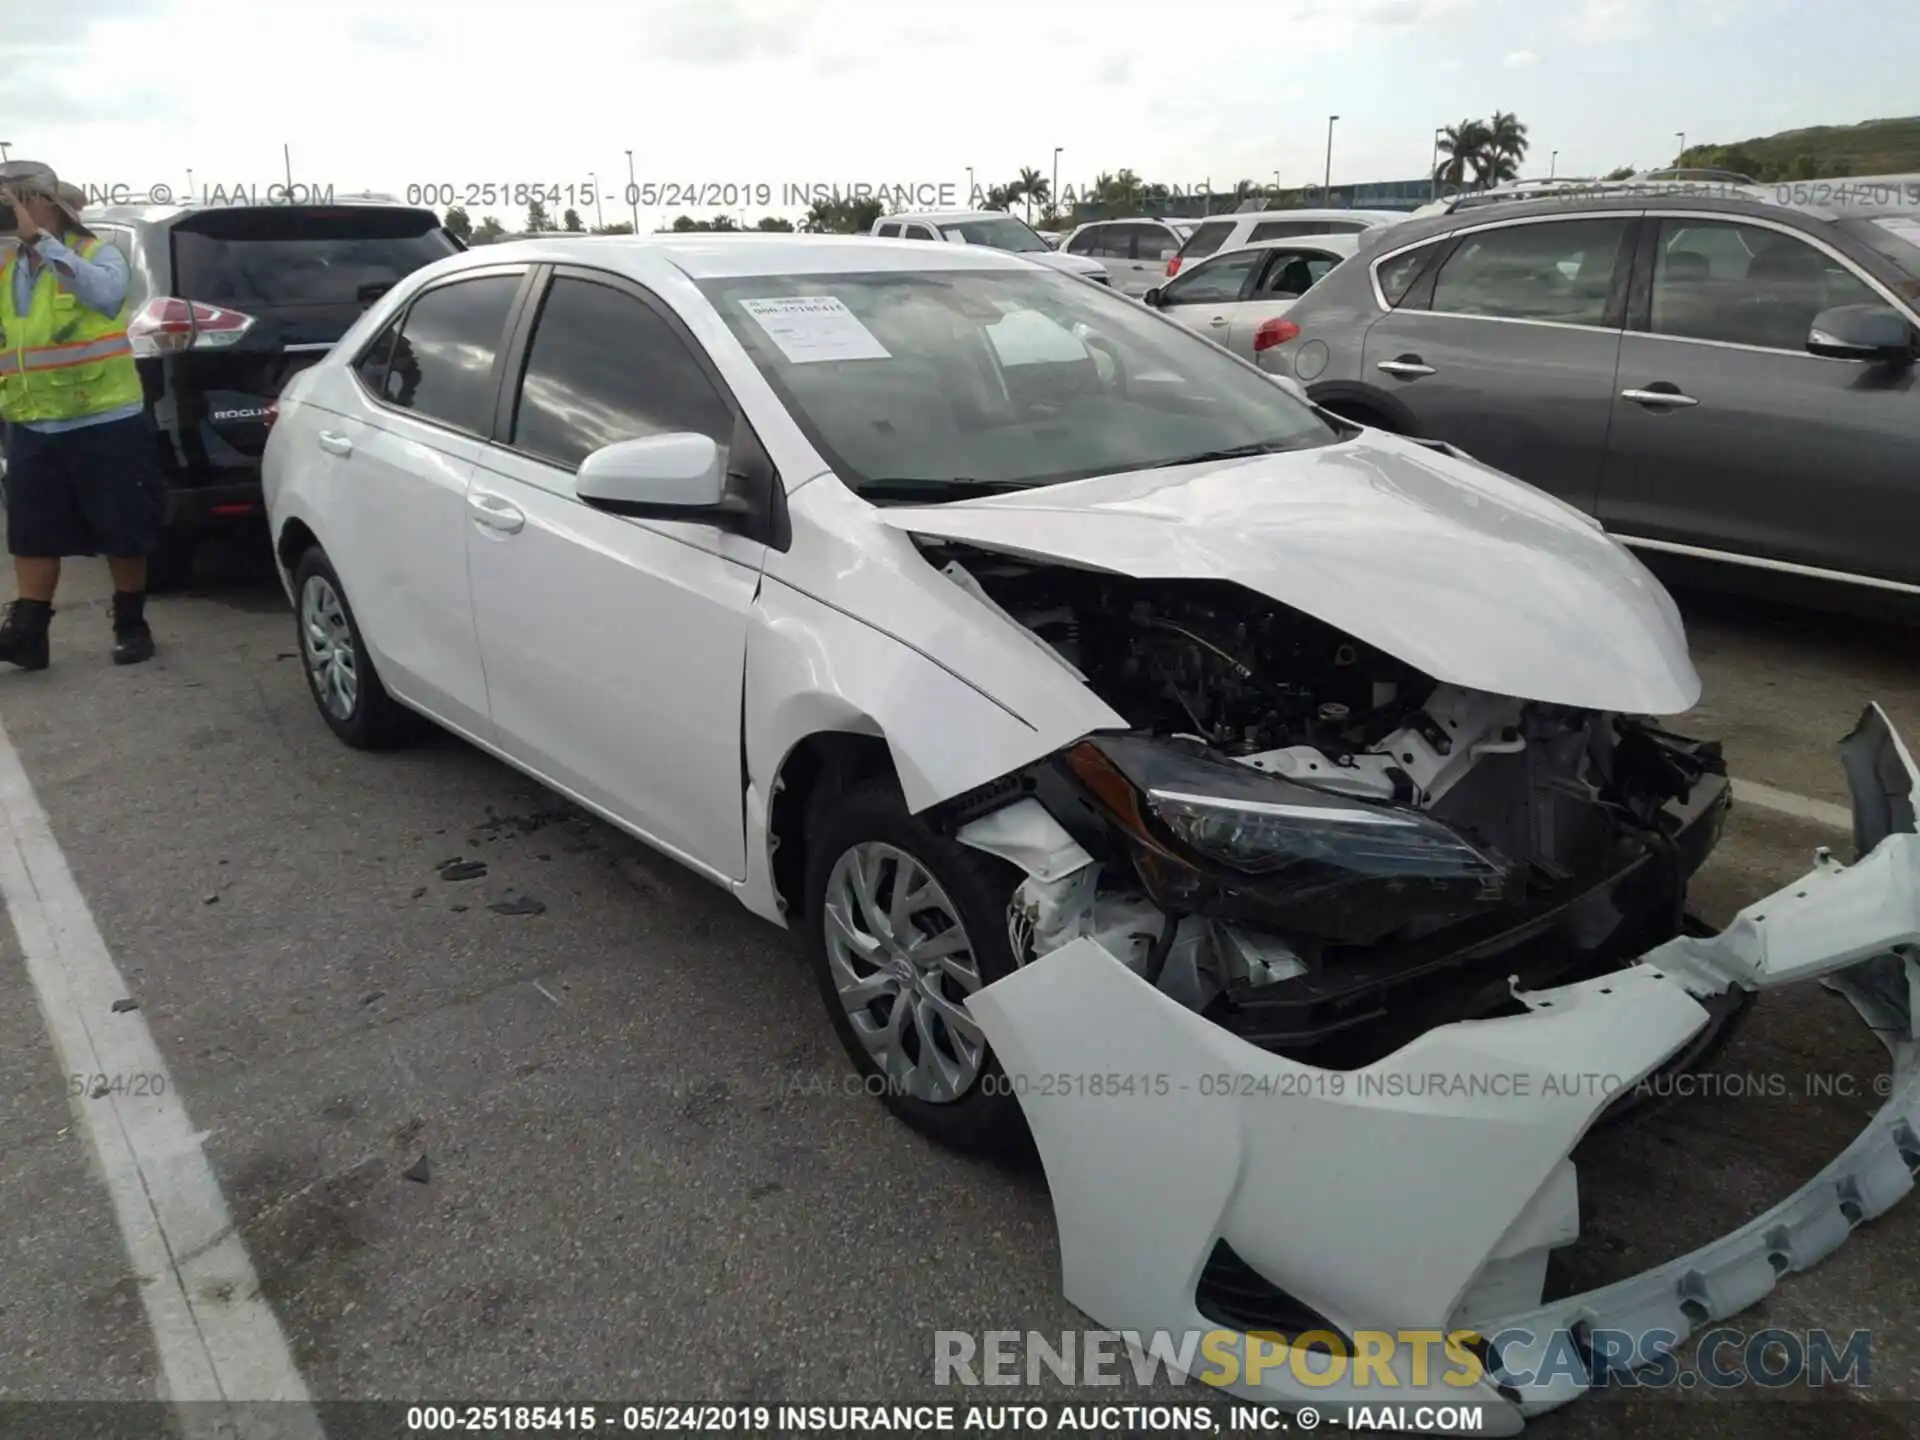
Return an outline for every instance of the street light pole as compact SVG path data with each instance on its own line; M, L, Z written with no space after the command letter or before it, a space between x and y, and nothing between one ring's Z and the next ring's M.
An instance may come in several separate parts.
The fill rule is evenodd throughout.
M1438 200L1438 159L1440 142L1447 132L1446 127L1435 127L1430 176L1430 200Z
M1055 146L1053 152L1053 171L1050 186L1050 197L1049 202L1057 216L1059 213L1060 199L1058 187L1058 166L1063 147Z
M604 230L604 220L601 205L601 194L597 179L597 173L590 173L590 181L592 185L595 204L596 220L596 229Z
M1549 179L1555 178L1557 171L1557 150L1551 151L1550 162Z
M629 173L628 197L630 202L632 232L636 237L639 233L638 220L638 193L637 180L634 172L633 151L629 148L625 152Z
M0 163L6 163L8 151L10 147L10 142L0 142Z
M1334 124L1340 117L1336 115L1330 115L1328 121L1328 129L1325 171L1323 182L1322 201L1326 203L1330 195L1331 159Z
M970 209L974 208L976 191L975 186L975 167L970 165L966 167L968 176L967 193L965 208Z
M1675 131L1676 137L1679 143L1679 152L1676 156L1675 164L1679 165L1683 159L1686 152L1686 140L1684 131Z

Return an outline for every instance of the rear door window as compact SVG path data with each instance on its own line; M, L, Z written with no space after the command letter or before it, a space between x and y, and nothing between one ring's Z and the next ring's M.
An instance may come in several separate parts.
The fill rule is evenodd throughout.
M405 276L458 250L431 212L395 207L331 209L265 207L202 211L179 221L172 230L173 294L273 320L285 344L337 340L365 309Z
M1182 242L1172 230L1160 225L1141 224L1131 227L1134 238L1134 259L1146 262L1164 262L1177 253Z
M879 237L886 238L901 238L901 226L896 223L881 223L876 232Z
M1183 262L1197 260L1216 253L1235 227L1235 221L1224 221L1203 223L1197 227L1179 252Z
M389 405L478 436L490 433L496 390L493 373L508 317L522 281L520 274L495 274L433 286L410 304L380 383L381 398Z

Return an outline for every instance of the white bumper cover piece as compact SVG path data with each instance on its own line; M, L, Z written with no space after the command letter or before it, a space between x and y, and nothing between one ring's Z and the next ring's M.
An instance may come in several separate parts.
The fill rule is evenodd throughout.
M1914 832L1920 772L1877 706L1844 745L1861 859L1847 867L1821 853L1810 873L1743 911L1723 934L1662 944L1630 969L1580 984L1520 994L1527 1014L1441 1026L1366 1069L1344 1073L1316 1069L1256 1048L1168 998L1090 938L1075 939L983 990L969 1003L1023 1103L1056 1205L1066 1297L1105 1328L1146 1332L1220 1332L1198 1307L1196 1285L1222 1240L1253 1270L1344 1332L1475 1332L1496 1341L1494 1374L1465 1389L1436 1363L1415 1384L1410 1346L1393 1349L1394 1387L1354 1386L1353 1368L1311 1351L1295 1357L1316 1384L1266 1356L1257 1383L1224 1386L1242 1397L1293 1406L1377 1402L1484 1406L1484 1433L1508 1433L1589 1387L1557 1366L1536 1386L1525 1339L1581 1326L1686 1336L1754 1304L1783 1274L1813 1265L1912 1188L1920 1141L1920 835ZM1893 1052L1893 1089L1867 1129L1810 1184L1736 1232L1652 1271L1583 1295L1542 1303L1547 1252L1578 1236L1577 1184L1570 1152L1607 1105L1681 1050L1709 1019L1699 1000L1737 986L1752 991L1818 978L1847 997Z

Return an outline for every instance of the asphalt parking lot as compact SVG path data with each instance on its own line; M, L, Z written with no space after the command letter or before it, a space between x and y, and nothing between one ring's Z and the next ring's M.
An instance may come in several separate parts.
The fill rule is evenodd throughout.
M794 940L740 911L730 898L449 737L389 756L353 753L328 736L304 690L288 608L270 574L218 555L194 593L152 603L160 659L130 671L110 666L104 569L72 565L47 673L0 673L0 722L193 1122L307 1389L323 1399L818 1401L1010 1398L932 1392L934 1330L1067 1330L1089 1324L1060 1298L1051 1210L1040 1174L936 1151L842 1083L847 1073ZM1694 1096L1590 1143L1581 1159L1586 1234L1568 1278L1582 1285L1629 1274L1724 1232L1799 1185L1860 1129L1886 1056L1844 1003L1815 989L1770 995L1715 1068L1729 1076L1787 1075L1785 1094ZM84 1137L69 1090L11 927L0 932L0 1398L149 1399L161 1364L111 1202ZM1743 803L1697 894L1716 921L1803 871L1818 843L1849 849L1816 815L1846 796L1832 748L1871 698L1920 738L1920 650L1911 631L1683 595L1707 697L1683 729L1724 737L1736 777L1817 803L1806 815ZM1844 1394L1592 1396L1530 1426L1542 1436L1723 1434L1873 1437L1913 1433L1920 1410L1920 1207L1910 1203L1864 1229L1822 1267L1779 1286L1740 1325L1873 1330L1871 1386ZM1810 1093L1807 1076L1853 1076L1853 1093ZM474 879L441 878L452 859L484 864Z

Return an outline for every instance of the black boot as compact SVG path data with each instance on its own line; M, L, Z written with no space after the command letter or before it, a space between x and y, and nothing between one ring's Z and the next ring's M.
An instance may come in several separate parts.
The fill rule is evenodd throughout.
M0 659L26 670L44 670L50 664L49 623L54 611L48 602L18 598L8 604L4 621L0 623Z
M145 592L116 592L113 597L112 610L114 635L113 662L118 665L140 663L153 657L156 648L151 632L144 618Z

